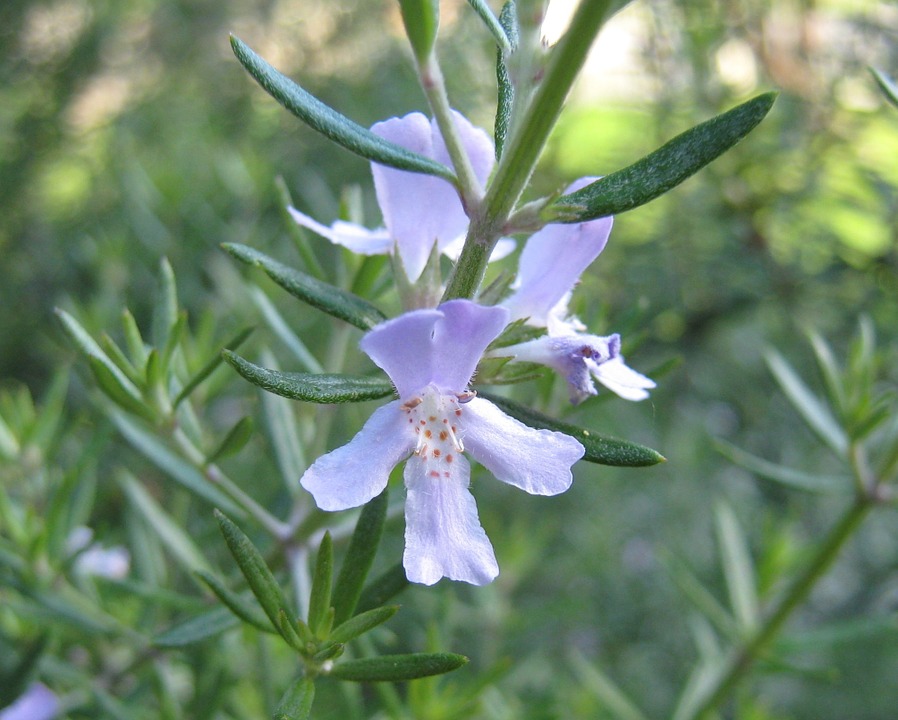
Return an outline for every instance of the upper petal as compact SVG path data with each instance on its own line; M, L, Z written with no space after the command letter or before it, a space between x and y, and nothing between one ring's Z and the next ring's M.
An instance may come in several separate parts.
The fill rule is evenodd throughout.
M583 272L603 250L607 242L613 222L612 216L575 224L548 224L529 238L521 254L515 292L502 303L512 314L512 319L528 318L531 325L546 326L549 312L573 287ZM592 178L583 178L570 186L566 192L573 191L590 182Z
M421 310L411 311L377 326L361 339L360 348L390 376L401 398L407 399L432 384L447 392L460 392L464 391L486 347L505 327L508 314L504 308L482 306L468 300L453 300L434 310Z
M431 585L444 577L479 585L490 583L498 574L498 567L492 547L479 521L475 501L468 489L470 468L463 456L458 455L452 463L441 462L437 465L415 455L407 462L404 473L407 490L405 548L403 562L409 581Z
M300 225L309 229L336 244L346 247L353 252L364 255L385 254L391 252L393 241L386 229L382 228L371 230L359 225L338 220L328 227L316 221L292 207L287 207L288 211L294 220Z
M536 495L554 495L567 490L572 482L571 466L584 455L585 449L577 440L560 432L531 428L506 414L493 404L481 398L475 398L464 406L460 425L463 429L463 441L468 452L500 480Z
M469 221L455 189L448 181L432 176L395 169L372 163L372 171L377 198L387 228L398 249L406 273L412 282L419 279L435 242L440 247L465 233ZM424 156L436 159L434 132L430 121L421 113L412 113L400 118L393 118L374 125L371 129L377 135Z
M328 511L342 510L363 505L376 496L386 487L391 470L411 452L414 446L414 434L408 431L406 414L401 409L399 401L392 401L376 410L361 429L349 443L318 458L306 471L300 481L301 485L312 494L319 508Z

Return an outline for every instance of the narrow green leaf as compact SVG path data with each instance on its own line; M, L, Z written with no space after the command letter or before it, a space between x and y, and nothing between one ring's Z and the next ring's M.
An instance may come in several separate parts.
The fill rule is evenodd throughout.
M175 559L179 561L188 572L211 569L202 553L190 537L182 528L156 501L135 478L126 472L122 472L117 479L135 510L143 517Z
M327 637L325 623L331 604L331 598L333 582L333 546L330 532L325 532L318 550L315 569L310 594L308 617L308 625L312 633L319 637Z
M167 373L170 366L172 356L183 338L187 327L188 316L186 310L178 312L174 325L170 328L160 354L160 357L163 373Z
M575 223L624 212L649 202L675 187L736 144L761 122L773 105L777 93L765 93L679 135L661 147L630 166L606 176L575 192L561 197L545 211L544 218L550 222Z
M286 625L290 625L286 602L281 589L260 553L246 535L220 511L216 510L215 515L222 533L231 553L237 562L252 591L265 613L286 640L291 641L291 633L282 626L283 619L287 621Z
M646 716L634 703L611 679L592 664L574 646L570 653L570 662L583 687L592 693L602 704L603 710L607 710L615 720L647 720Z
M103 393L124 410L151 422L156 421L156 416L153 410L138 396L129 389L130 381L127 386L122 383L124 376L112 371L109 365L100 358L95 356L88 356L87 360L99 388Z
M500 51L511 52L513 47L512 35L507 26L502 20L501 15L498 20L485 0L468 0L469 3L484 23L496 41ZM503 7L502 12L505 13L507 7L514 4L508 1Z
M377 657L345 661L334 666L330 675L339 679L362 682L399 682L442 674L458 669L468 662L468 657L451 653L416 653L412 654L388 655Z
M238 421L229 431L215 450L207 456L207 462L211 464L216 462L223 458L231 456L239 453L251 438L254 430L254 423L251 416L245 416Z
M175 648L182 647L197 643L220 634L239 625L239 619L225 608L217 607L208 611L177 624L165 631L155 636L152 641L155 646L165 648Z
M311 717L311 713L315 692L314 682L311 678L305 677L298 680L287 690L279 703L273 716L274 720L307 720Z
M136 368L144 368L147 360L147 348L135 319L130 311L126 307L122 313L122 324L127 348L133 364Z
M365 580L375 557L383 533L388 501L388 492L386 488L382 493L364 506L360 514L334 589L332 604L335 610L334 625L340 625L352 617L359 600Z
M754 567L749 550L747 540L731 508L721 501L715 509L716 526L722 565L733 613L743 632L748 633L757 626L759 618L759 606Z
M223 358L219 351L186 383L173 402L175 408L195 390L204 380L210 376L218 366L222 364ZM253 332L253 328L249 327L240 331L224 344L223 349L236 350L249 336Z
M351 618L334 629L329 638L332 642L344 644L357 637L384 623L394 616L399 609L398 605L375 608L359 614Z
M271 279L294 296L326 313L343 320L363 330L368 330L386 319L385 315L374 306L358 296L319 280L298 270L291 268L248 246L226 242L221 247L233 257L249 265L261 267Z
M846 393L841 371L829 345L818 333L811 331L809 337L814 352L829 395L830 403L840 412L844 412L846 408Z
M239 39L231 35L232 49L240 62L261 86L284 107L315 130L354 153L377 163L403 170L438 176L454 184L456 180L454 173L446 166L387 141L345 117L310 94L293 81L276 70Z
M178 321L178 300L176 282L173 269L168 259L163 257L160 264L159 286L154 309L153 322L153 336L156 347L164 347L168 342L172 330Z
M234 615L256 628L264 632L273 633L278 633L259 606L230 590L211 572L199 570L194 573L204 582L215 595Z
M255 286L248 289L250 297L261 313L266 323L278 338L293 354L299 362L303 370L312 373L320 373L324 372L323 368L301 339L294 333L278 310L261 288Z
M279 198L279 209L282 221L286 227L308 271L317 278L321 279L325 278L325 273L318 260L310 241L308 232L294 221L288 209L294 206L294 202L286 183L281 175L274 179Z
M499 43L497 50L496 72L497 76L497 105L494 130L495 142L495 152L497 160L501 158L511 124L515 95L515 91L508 67L509 54L517 49L518 33L516 7L514 2L506 2L501 11L499 21L500 25L499 30L505 38L505 43ZM490 11L489 16L495 19Z
M268 391L286 398L324 404L367 401L392 395L394 391L391 383L383 378L333 374L288 373L260 367L231 352L224 350L223 358L243 377L250 382Z
M683 560L669 553L662 553L661 559L664 566L680 590L702 615L715 625L720 632L733 641L739 640L740 636L736 621L728 611L701 582Z
M153 434L122 413L111 409L107 415L128 443L154 464L169 477L211 504L226 511L230 514L240 517L245 515L244 511L232 501L194 467L173 453Z
M556 420L516 402L496 395L480 392L480 396L488 400L513 417L532 427L552 430L564 433L578 440L586 449L583 460L606 465L625 467L644 467L666 462L666 458L651 448L624 440L601 435L593 431Z
M103 332L100 337L99 344L103 350L108 356L122 371L127 376L130 381L136 385L142 384L144 379L144 373L138 370L132 363L122 350L106 332Z
M870 67L869 69L878 85L886 98L894 105L898 108L898 85L886 75L877 69Z
M438 0L399 0L401 14L406 33L415 56L419 64L424 64L429 58L435 43L439 26L439 5Z
M361 613L377 608L398 595L410 585L404 568L401 563L397 563L366 586L363 591L357 605L356 610Z
M284 398L269 392L260 390L263 411L267 430L281 476L286 488L291 492L297 492L296 481L308 465L296 418L295 404ZM276 370L276 359L264 348L261 354L262 362ZM304 538L309 535L299 535Z
M815 396L785 359L773 349L769 349L764 355L770 370L787 397L811 429L840 457L844 457L848 447L848 440L844 432L823 403Z
M335 659L343 654L345 647L342 643L333 642L329 642L324 645L311 657L314 662L322 662Z
M714 445L718 451L734 463L761 477L794 489L808 492L825 494L848 493L853 490L850 478L846 476L825 475L804 472L768 461L745 451L721 439L714 439Z

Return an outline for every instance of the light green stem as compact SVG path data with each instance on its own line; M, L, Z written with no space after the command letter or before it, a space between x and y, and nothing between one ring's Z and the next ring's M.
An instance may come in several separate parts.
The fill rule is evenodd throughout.
M583 0L571 22L570 28L552 52L545 75L526 112L524 120L514 129L480 207L471 214L471 222L463 250L442 299L472 298L482 281L487 262L494 246L503 233L505 225L530 178L551 131L560 113L565 99L585 60L594 39L613 6L611 0Z
M768 644L777 634L790 615L808 596L818 581L831 566L845 542L850 538L876 502L872 497L862 495L849 507L823 542L809 565L792 583L760 627L742 644L734 649L694 711L687 716L688 720L697 720L708 717L723 703L746 672Z

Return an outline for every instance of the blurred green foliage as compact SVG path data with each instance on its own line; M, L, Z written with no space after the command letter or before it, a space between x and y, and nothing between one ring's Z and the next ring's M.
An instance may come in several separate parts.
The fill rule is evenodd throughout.
M472 673L495 672L499 683L480 711L483 717L610 717L595 680L571 654L585 655L655 717L670 707L697 654L694 638L704 636L680 587L696 576L722 604L727 592L715 547L715 500L726 497L745 533L764 592L825 531L841 502L792 493L732 465L714 449L717 437L766 459L828 476L840 471L777 391L762 357L771 345L802 371L814 367L802 330L816 329L843 355L862 311L879 330L884 378L895 384L898 312L898 115L878 93L867 64L896 76L898 16L887 2L669 0L634 4L612 22L601 44L630 50L582 79L542 161L535 190L551 191L582 174L605 174L628 164L670 137L766 88L782 91L774 111L750 137L687 183L652 204L616 219L610 244L578 290L575 310L594 332L624 332L629 364L648 374L674 357L680 360L646 404L597 399L567 413L567 419L652 445L669 457L667 466L645 472L581 466L573 490L557 499L533 498L485 483L477 488L483 521L502 561L501 583L480 590L450 585L409 591L401 622L383 642L427 646L426 629L435 625L472 659ZM230 54L227 33L234 31L320 98L364 125L422 107L394 4L343 0L226 0L4 0L0 18L0 377L13 386L2 407L28 425L32 394L56 414L33 434L35 453L4 452L2 480L28 492L36 528L61 487L85 485L69 525L89 522L106 542L128 542L136 575L126 584L63 581L62 538L44 538L31 555L43 584L78 609L82 594L98 599L112 618L74 616L46 639L41 616L64 606L35 604L24 629L35 646L91 651L72 663L105 679L90 707L111 717L130 717L120 704L181 704L187 717L247 717L271 710L292 675L283 652L257 637L251 658L238 649L248 632L165 656L146 645L130 655L120 649L135 624L153 634L202 605L188 572L161 559L166 551L125 497L113 470L134 469L205 550L217 541L210 513L170 487L92 415L84 382L74 381L63 412L58 371L71 356L51 318L54 304L73 309L90 331L116 326L124 304L149 328L159 258L171 259L199 357L261 315L219 243L244 243L297 264L274 178L282 176L298 207L328 221L342 204L339 188L359 184L365 221L377 224L367 164L320 140L261 92ZM880 720L898 707L896 524L894 514L872 519L795 624L836 623L816 633L785 635L795 664L761 679L738 699L739 717ZM457 107L485 128L492 123L492 42L463 3L444 3L439 52ZM211 422L223 435L258 397L224 369L204 397ZM253 467L240 456L222 461L267 508L284 504L274 465L289 465L278 454ZM313 353L321 349L322 317L273 291L270 298ZM273 348L285 370L298 367L280 335L263 328L251 342ZM349 437L366 411L353 408L333 429L328 448ZM562 409L563 390L545 380L530 392ZM439 687L416 701L423 717L440 717ZM380 557L399 557L401 525L394 524ZM326 272L334 272L339 252L322 244L314 248ZM0 639L0 656L26 661L30 649ZM318 701L364 704L325 685ZM249 444L266 449L278 442L269 427Z

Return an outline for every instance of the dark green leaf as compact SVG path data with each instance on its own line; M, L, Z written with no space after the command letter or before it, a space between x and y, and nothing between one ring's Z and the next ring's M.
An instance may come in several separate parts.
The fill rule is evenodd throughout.
M280 286L299 299L333 316L341 319L363 330L367 330L386 319L385 315L373 305L353 294L324 282L293 268L287 266L252 248L239 244L227 243L222 245L223 249L237 259L247 264L260 267Z
M386 606L377 608L358 614L335 628L330 636L330 641L343 644L365 633L390 619L399 610L399 606Z
M223 357L242 376L250 382L270 392L283 397L310 402L328 404L350 402L359 402L381 398L394 394L393 385L385 378L332 374L290 373L260 367L229 351L223 351Z
M630 166L606 176L578 191L561 197L545 211L544 218L550 222L575 223L624 212L644 204L660 196L682 182L729 149L756 127L770 110L776 97L776 93L765 93L731 110L688 130Z
M274 720L307 720L310 716L315 693L314 683L311 678L301 678L292 685L283 696L273 716Z
M414 653L416 654L391 655L347 661L337 664L331 672L331 676L344 680L364 682L398 682L447 673L457 669L468 662L468 657L450 653Z
M620 439L604 436L590 430L556 420L516 402L492 394L480 393L480 396L492 402L505 412L531 427L548 429L564 433L576 439L583 444L586 450L583 460L605 465L625 467L643 467L665 462L666 458L656 451L643 445Z
M122 371L127 376L130 381L136 385L142 384L144 379L144 373L138 370L110 336L104 331L100 337L99 344L103 350L108 356Z
M240 62L262 87L284 107L315 130L354 153L380 164L404 170L438 176L455 183L455 175L448 167L383 139L332 109L310 94L293 81L276 70L239 39L231 35L232 49Z
M324 645L311 657L314 662L322 662L334 659L342 655L345 648L344 644L336 642L329 642Z
M894 105L898 108L898 85L886 75L878 70L871 67L870 71L886 98Z
M154 637L153 644L159 647L172 648L190 645L218 635L238 625L239 621L227 608L217 607L176 625Z
M439 24L439 5L438 0L399 0L401 15L408 39L419 64L424 64L430 56L436 40Z
M516 49L518 38L516 7L513 2L506 2L501 11L499 21L501 25L500 30L506 37L507 47L500 44L497 50L497 62L496 66L497 80L497 104L494 133L495 137L495 152L497 160L501 158L505 143L511 124L514 101L514 88L508 68L509 48L511 53Z
M210 589L223 604L235 615L247 623L264 632L275 633L276 631L258 605L230 590L212 573L200 570L195 573Z
M377 608L398 595L410 585L404 568L401 563L397 563L372 581L369 585L365 587L356 608L360 613Z
M325 532L319 547L310 595L308 615L308 625L312 633L320 637L326 637L328 630L325 626L331 599L333 575L333 546L330 532Z
M220 353L216 353L185 385L174 400L174 407L176 407L187 397L223 362L223 358ZM253 332L253 328L245 328L224 344L223 349L236 350L249 336Z
M245 416L234 425L214 451L210 453L207 459L207 463L214 463L223 458L237 454L246 444L252 436L254 428L254 422L250 416Z
M365 505L361 512L335 586L332 604L335 610L334 624L340 625L352 616L357 605L366 578L375 557L383 532L388 500L388 492L386 488L381 494Z
M295 632L291 633L292 627L289 622L289 616L286 611L286 602L278 584L260 553L246 535L220 511L216 510L215 514L223 536L249 585L266 615L289 643L293 644ZM282 619L286 619L286 627L282 627Z

